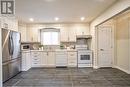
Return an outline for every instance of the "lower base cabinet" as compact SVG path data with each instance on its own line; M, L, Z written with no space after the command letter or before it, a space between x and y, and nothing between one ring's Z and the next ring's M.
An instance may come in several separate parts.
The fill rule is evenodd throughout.
M40 51L41 52L31 52L32 63L32 67L55 67L55 52L51 52L51 51L44 52Z
M20 70L25 71L26 71L30 69L31 67L31 59L30 54L31 56L30 51L23 51L22 54L22 69Z
M68 52L68 67L77 67L77 52Z
M32 67L43 67L45 64L46 59L45 61L46 58L46 53L44 53L41 51L32 51L31 53Z
M29 69L31 67L77 67L77 53L76 51L72 52L74 51L69 52L65 51L31 51L31 62L31 66L27 65L29 67L25 67L22 69L25 71ZM27 60L24 62L29 61L29 56L30 54L28 53L25 54L27 55L23 54L23 56L24 58L22 59ZM27 64L25 62L24 66ZM23 59L26 58L28 59Z
M55 52L48 52L47 55L47 66L50 67L55 67L56 65L55 56Z

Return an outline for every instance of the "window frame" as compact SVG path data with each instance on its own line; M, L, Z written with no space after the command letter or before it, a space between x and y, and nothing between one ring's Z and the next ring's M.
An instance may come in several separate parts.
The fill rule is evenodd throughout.
M55 46L60 45L60 29L54 28L42 28L44 29L40 29L40 41L42 45L50 46L51 45ZM43 33L46 32L58 32L58 44L48 44L48 45L43 43L44 40L42 40L42 31Z

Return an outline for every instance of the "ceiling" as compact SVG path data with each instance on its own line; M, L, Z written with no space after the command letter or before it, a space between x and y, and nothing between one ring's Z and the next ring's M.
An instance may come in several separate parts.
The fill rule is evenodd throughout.
M20 21L26 22L28 23L32 23L29 20L29 18L33 18L34 20L33 24L34 23L47 23L64 22L80 22L82 21L80 19L80 17L85 17L85 20L81 22L89 22L91 22L93 20L108 8L118 0L15 0L16 2L16 15ZM54 18L57 17L60 19L57 21L55 21Z

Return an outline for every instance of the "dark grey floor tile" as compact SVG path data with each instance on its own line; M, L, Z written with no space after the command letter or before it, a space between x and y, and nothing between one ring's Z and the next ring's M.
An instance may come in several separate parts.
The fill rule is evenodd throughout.
M127 74L117 69L109 68L94 69L90 68L33 68L27 71L28 72L23 72L19 74L5 83L4 82L4 87L130 87L130 75Z

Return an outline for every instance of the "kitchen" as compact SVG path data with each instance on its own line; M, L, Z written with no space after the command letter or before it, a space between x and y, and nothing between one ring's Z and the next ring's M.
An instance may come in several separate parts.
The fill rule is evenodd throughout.
M19 87L25 86L30 87L78 87L103 87L101 86L110 87L129 87L130 69L129 52L129 38L127 33L129 29L127 24L129 23L129 8L130 4L129 0L124 1L120 0L113 0L109 1L101 0L91 0L93 1L85 0L80 1L76 0L73 4L73 0L69 1L48 0L30 1L32 0L24 1L16 0L15 3L16 14L12 15L2 14L0 17L1 39L1 58L0 62L2 67L0 74L1 83L0 87L8 87L18 86ZM125 7L120 8L120 5L123 3ZM120 33L122 27L125 30ZM28 6L30 2L32 5ZM42 10L38 8L42 8Z
M49 27L53 27L53 28L44 28L44 27L43 28L41 27L42 25L33 25L33 26L29 25L29 27L27 26L30 29L30 32L29 33L27 32L28 34L26 34L30 36L30 38L28 37L30 39L34 41L34 43L32 42L30 44L29 42L26 42L24 43L23 41L22 44L23 44L23 46L29 45L30 46L30 45L34 45L32 47L34 47L34 48L32 48L33 49L35 48L35 49L37 49L37 50L31 50L31 55L37 56L33 54L38 54L39 51L41 53L43 51L43 55L42 56L44 57L43 55L45 55L47 57L47 59L46 58L44 62L47 61L51 63L52 62L53 63L48 65L48 68L50 66L51 67L52 66L52 67L55 67L57 62L56 62L56 59L57 59L56 56L58 57L58 53L60 52L62 54L62 53L67 55L61 55L63 57L63 56L66 57L66 60L63 60L64 63L66 61L65 65L62 66L67 66L66 64L68 64L68 67L69 65L72 65L72 66L77 67L78 65L77 65L78 62L77 62L77 60L78 59L77 56L78 56L77 49L79 48L80 49L81 48L82 49L81 47L85 45L86 46L86 48L85 47L83 49L86 49L87 51L89 51L90 48L92 48L90 47L90 43L91 43L91 35L86 34L89 33L89 29L87 24L87 27L86 27L86 24L55 24L55 25L49 25ZM57 33L58 32L59 35L57 35L58 37L55 37L55 38L58 38L58 40L53 40L53 41L58 41L58 42L53 42L54 44L51 44L51 42L49 43L49 40L48 43L46 42L45 41L47 41L47 39L49 39L49 38L46 39L46 38L43 37L49 37L49 36L44 36L46 32L51 32L51 31L55 31ZM41 43L42 43L46 45L43 45L43 47L39 48L38 46L35 45L39 45L40 41L37 41L42 39L39 39L40 37L43 38L42 40L44 40L45 39L45 41L41 41ZM90 64L91 66L88 67L92 67L92 57L91 58ZM78 32L76 33L75 29L77 28L77 30ZM48 55L48 56L52 56L48 58L47 56ZM26 32L21 32L21 34ZM43 49L43 50L38 50L38 49ZM42 37L42 33L44 33ZM50 45L48 46L48 43L50 44ZM58 46L59 44L61 44L60 46ZM89 47L87 46L87 44L89 45ZM25 52L27 52L25 48ZM88 28L88 30L85 29ZM80 32L79 32L79 29L80 29ZM92 55L92 52L90 54ZM72 60L71 60L71 57L72 57ZM34 58L35 60L38 60ZM70 62L70 64L67 63ZM53 26L55 26L54 28ZM32 33L30 33L31 31ZM31 35L29 35L29 34L31 34ZM67 34L69 34L68 36ZM23 37L25 37L24 35ZM52 36L53 38L54 36ZM59 40L59 38L61 39ZM56 45L55 43L57 43ZM51 58L50 60L49 58ZM68 32L67 29L68 29ZM22 54L25 55L25 54ZM47 54L50 54L50 55ZM70 57L70 58L67 58ZM65 59L65 58L62 58ZM20 30L20 28L19 29ZM38 29L36 30L36 29ZM83 29L81 30L81 29ZM47 31L45 32L45 31ZM50 41L52 41L50 40ZM84 40L86 40L84 41ZM63 45L63 47L62 46ZM69 46L67 47L67 46ZM60 54L59 55L60 56ZM67 61L69 61L67 62ZM44 26L44 25L43 25ZM31 27L30 26L31 26ZM40 27L39 26L40 26ZM23 29L23 28L22 28ZM79 28L79 29L78 28ZM35 30L34 29L35 29ZM34 31L33 31L34 30ZM37 33L36 33L37 32ZM83 33L83 34L82 34ZM41 36L40 36L41 35ZM78 41L78 42L77 42ZM89 44L88 44L89 43ZM58 44L58 45L57 45ZM81 46L80 46L81 45ZM35 47L34 47L35 46ZM79 47L78 47L79 46ZM31 49L31 48L30 49ZM61 49L60 49L61 48ZM77 48L77 49L76 48ZM30 51L30 50L29 50ZM23 51L24 52L24 51ZM89 52L88 52L89 53ZM56 54L57 54L57 55ZM53 56L54 55L54 56ZM25 57L24 57L25 58ZM53 58L54 57L54 58ZM48 60L47 59L48 59ZM70 59L70 60L69 59ZM28 63L27 64L28 64ZM71 64L72 63L72 64Z

